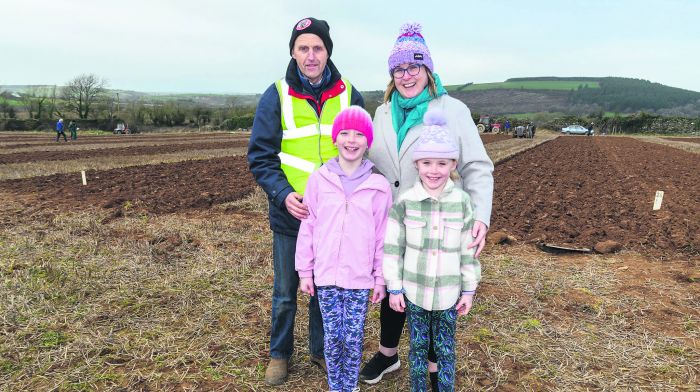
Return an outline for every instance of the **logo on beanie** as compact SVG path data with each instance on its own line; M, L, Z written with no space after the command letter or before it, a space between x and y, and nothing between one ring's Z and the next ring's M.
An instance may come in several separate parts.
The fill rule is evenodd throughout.
M296 26L296 30L300 31L305 29L311 25L311 20L307 18L307 19L300 20Z
M423 58L423 54L421 53L414 53L414 60L421 60L422 62Z

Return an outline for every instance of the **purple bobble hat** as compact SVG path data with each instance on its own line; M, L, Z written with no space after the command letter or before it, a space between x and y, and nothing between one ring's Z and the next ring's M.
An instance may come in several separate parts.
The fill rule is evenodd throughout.
M401 64L406 63L414 63L424 65L432 72L434 71L432 59L424 38L421 33L422 27L419 23L407 23L401 26L400 33L390 53L388 61L389 73L391 74L394 69Z

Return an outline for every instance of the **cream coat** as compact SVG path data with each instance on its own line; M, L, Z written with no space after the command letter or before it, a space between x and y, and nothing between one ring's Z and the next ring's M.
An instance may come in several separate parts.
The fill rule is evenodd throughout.
M446 128L453 134L460 146L460 158L457 164L457 170L461 178L454 183L468 193L472 200L475 219L489 225L492 206L493 184L493 163L487 154L467 106L462 102L447 95L442 96L429 102L429 109L440 108L445 115L447 122ZM417 171L411 157L417 140L423 129L423 124L410 128L399 152L397 149L397 138L393 126L390 103L385 103L377 108L374 118L374 140L368 156L378 170L384 175L391 185L393 200L398 200L398 195L412 187L417 179Z

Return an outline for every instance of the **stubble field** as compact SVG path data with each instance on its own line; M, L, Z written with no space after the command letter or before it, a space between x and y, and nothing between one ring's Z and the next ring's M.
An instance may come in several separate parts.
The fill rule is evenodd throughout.
M326 391L325 375L309 365L306 347L306 298L300 297L296 347L289 382L279 389L265 386L262 379L267 359L272 280L271 237L266 218L266 199L248 171L245 156L247 133L198 135L132 135L88 137L69 143L55 143L50 135L3 134L0 144L0 311L0 390L122 391L137 390ZM700 227L700 159L686 141L601 137L561 137L541 131L535 141L484 136L488 153L497 163L491 232L503 231L518 240L512 245L489 244L482 257L483 278L472 313L458 322L458 391L698 390L700 361ZM613 254L548 254L533 246L537 241L586 248L608 239L621 243L623 251ZM377 386L362 386L363 390L403 391L408 389L408 374L404 366ZM370 357L378 342L378 306L369 307L364 356ZM655 191L666 192L661 210L651 211ZM400 357L405 364L408 345L404 337ZM86 170L87 185L82 185L80 170Z

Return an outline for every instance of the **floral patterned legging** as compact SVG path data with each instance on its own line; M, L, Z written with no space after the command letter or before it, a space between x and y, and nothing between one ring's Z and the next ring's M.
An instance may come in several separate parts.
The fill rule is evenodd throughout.
M427 392L427 385L426 381L428 369L428 352L431 342L437 357L439 392L454 392L455 376L455 337L457 312L455 307L446 310L436 311L428 311L406 300L407 308L407 317L410 340L409 360L411 383L411 390L415 392ZM430 341L430 329L435 342Z
M365 318L367 312L369 289L345 289L334 286L323 286L317 288L318 300L323 321L324 337L324 353L327 367L329 390L334 391L353 391L357 386L362 355Z

